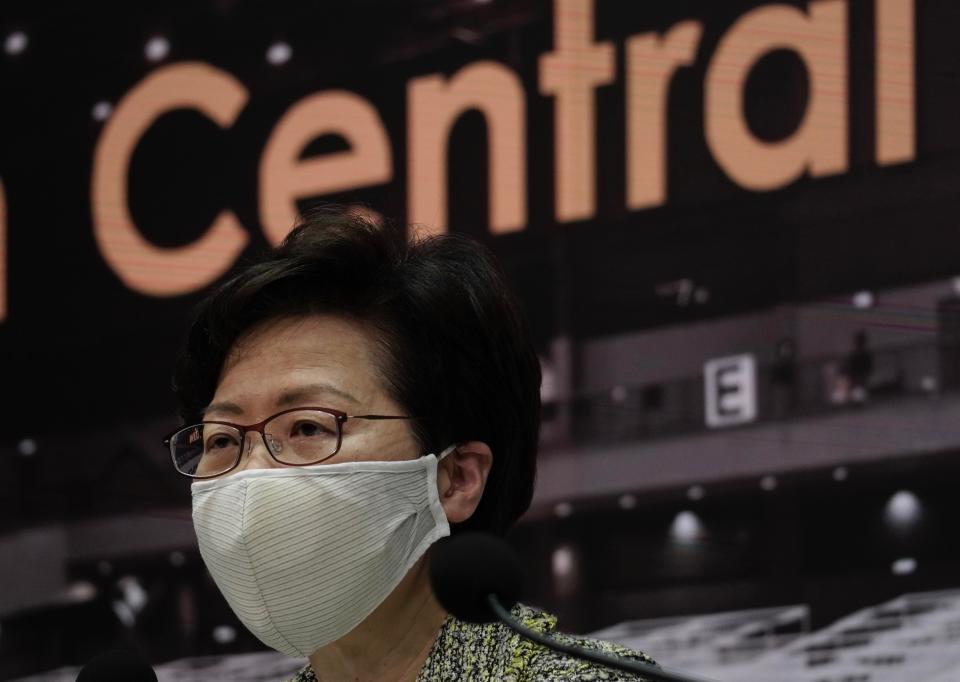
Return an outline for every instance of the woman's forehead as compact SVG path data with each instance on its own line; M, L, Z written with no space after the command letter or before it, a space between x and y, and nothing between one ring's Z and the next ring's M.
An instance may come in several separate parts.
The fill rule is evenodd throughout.
M367 329L348 319L326 315L314 315L306 317L276 319L260 324L241 336L231 349L224 363L216 393L265 393L328 387L331 392L341 392L364 402L383 389L379 371L378 346Z
M312 315L271 319L256 325L239 337L228 354L226 365L250 360L282 362L297 358L325 360L332 362L369 362L373 360L372 354L376 351L376 344L370 331L358 323L346 318L328 315Z

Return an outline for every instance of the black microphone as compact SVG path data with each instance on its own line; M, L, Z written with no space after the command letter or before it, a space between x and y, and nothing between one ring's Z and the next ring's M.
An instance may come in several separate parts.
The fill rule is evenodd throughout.
M113 650L100 655L88 662L79 672L76 682L157 682L157 676L151 667L142 658L131 652L123 650Z
M709 682L706 680L667 670L657 665L633 661L559 642L522 624L511 615L509 610L519 599L522 591L523 573L520 560L504 541L495 536L483 533L469 532L442 540L435 545L430 565L431 585L436 598L447 611L460 620L475 623L486 623L500 621L523 636L539 644L562 653L642 676L646 680L662 682Z

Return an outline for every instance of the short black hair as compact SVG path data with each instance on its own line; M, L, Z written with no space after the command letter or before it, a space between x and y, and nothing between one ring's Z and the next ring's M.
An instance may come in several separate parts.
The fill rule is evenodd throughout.
M392 398L418 420L411 422L414 435L425 452L437 452L451 443L479 440L489 445L493 453L492 467L481 502L472 517L457 528L502 534L528 509L533 493L540 422L540 366L524 314L493 254L477 241L453 233L408 240L403 229L375 223L360 214L329 205L306 212L285 240L213 291L197 306L174 370L173 385L184 421L196 422L213 397L228 353L243 333L266 320L313 314L337 314L370 328L381 353L379 371Z

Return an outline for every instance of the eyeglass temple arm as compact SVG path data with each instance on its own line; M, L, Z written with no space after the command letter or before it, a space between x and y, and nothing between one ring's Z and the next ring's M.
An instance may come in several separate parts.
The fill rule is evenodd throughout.
M408 416L384 415L378 415L372 414L370 415L346 415L346 419L357 419L380 420L394 420L399 419L410 420L417 419L416 417Z

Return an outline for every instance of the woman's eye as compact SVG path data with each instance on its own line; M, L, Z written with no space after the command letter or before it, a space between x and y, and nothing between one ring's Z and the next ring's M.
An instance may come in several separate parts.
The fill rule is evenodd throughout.
M310 421L298 421L293 426L291 436L312 437L319 437L328 435L332 432L321 424Z
M234 438L226 434L215 434L206 439L206 450L209 451L226 448L235 447L236 443Z

